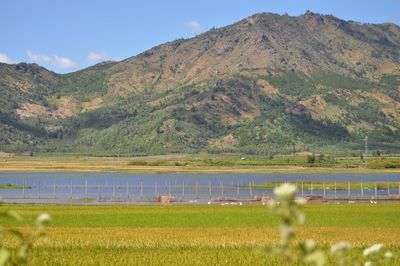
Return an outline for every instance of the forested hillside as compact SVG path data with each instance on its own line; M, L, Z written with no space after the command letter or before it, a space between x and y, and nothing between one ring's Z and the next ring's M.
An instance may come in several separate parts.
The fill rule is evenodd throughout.
M13 152L50 152L110 155L161 154L179 152L188 153L204 151L267 154L289 153L298 151L360 153L365 135L369 136L371 149L392 152L400 152L400 27L393 24L363 24L341 20L335 17L308 12L298 18L267 13L257 14L227 27L214 29L190 39L179 39L153 48L143 53L119 62L105 62L77 72L62 75L51 72L37 65L22 63L14 65L0 64L0 151Z

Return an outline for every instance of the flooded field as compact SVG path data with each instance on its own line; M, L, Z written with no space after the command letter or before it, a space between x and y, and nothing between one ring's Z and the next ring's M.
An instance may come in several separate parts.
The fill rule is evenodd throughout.
M86 204L113 204L117 203L140 204L157 203L161 196L168 196L176 203L199 204L209 204L213 202L253 201L261 197L272 195L274 187L283 182L297 183L299 196L319 196L332 199L356 199L391 198L400 196L400 175L394 174L142 174L102 172L85 173L59 172L24 172L22 173L0 173L0 194L4 202L29 203Z

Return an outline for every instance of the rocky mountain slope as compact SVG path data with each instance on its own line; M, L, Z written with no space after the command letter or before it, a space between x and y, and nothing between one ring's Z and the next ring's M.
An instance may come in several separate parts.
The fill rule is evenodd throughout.
M0 151L15 151L64 152L102 154L159 154L172 152L225 151L270 154L309 150L319 152L343 151L357 153L362 149L362 139L368 133L372 148L397 153L400 149L400 27L393 24L363 24L341 20L334 17L308 12L298 18L267 13L257 14L227 27L211 30L193 38L176 40L153 48L143 53L119 62L107 62L73 73L62 75L54 73L34 64L0 65Z

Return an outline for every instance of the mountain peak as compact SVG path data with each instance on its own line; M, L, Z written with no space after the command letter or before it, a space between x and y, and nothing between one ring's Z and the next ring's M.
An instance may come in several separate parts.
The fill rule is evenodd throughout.
M300 17L309 18L319 17L323 17L323 15L319 13L313 12L309 10L307 10L304 14L300 15Z
M299 16L300 19L304 21L305 21L306 25L312 29L316 29L325 24L324 16L318 13L310 12L312 11L307 10L303 15Z
M130 154L203 151L208 149L269 154L291 152L295 141L296 148L317 151L317 146L324 150L334 145L350 147L348 141L358 147L366 133L375 136L374 142L378 143L390 142L400 150L400 117L399 106L400 67L399 63L400 39L400 28L389 25L357 24L331 16L308 11L299 16L259 13L231 25L209 31L189 39L181 39L159 45L136 56L117 62L106 62L66 75L54 75L34 64L0 65L0 95L7 97L4 105L0 105L0 114L12 121L7 127L0 127L0 144L12 151L20 148L21 138L28 149L32 138L42 144L34 149L46 151L50 145L57 151L103 153L107 151ZM25 122L36 125L34 129L25 127ZM44 118L37 124L37 118Z

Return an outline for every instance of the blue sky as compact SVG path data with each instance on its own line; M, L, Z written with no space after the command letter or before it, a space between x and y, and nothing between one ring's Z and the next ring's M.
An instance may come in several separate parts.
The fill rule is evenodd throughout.
M98 0L0 0L0 62L14 63L21 62L35 62L59 73L64 73L78 70L104 60L120 60L140 53L156 45L179 38L191 37L212 27L218 27L227 25L259 12L272 12L281 14L298 15L308 10L324 14L332 14L342 19L373 23L392 22L400 25L400 0L203 0L199 1L169 0L124 1L120 0L107 1Z

